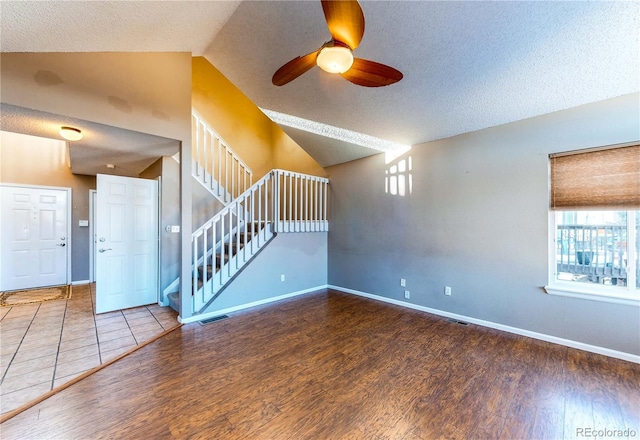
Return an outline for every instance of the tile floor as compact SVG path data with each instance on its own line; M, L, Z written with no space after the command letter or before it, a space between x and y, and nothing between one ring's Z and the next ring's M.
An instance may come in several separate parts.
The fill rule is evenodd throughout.
M59 300L27 305L0 308L0 415L8 412L40 396L86 371L108 361L168 329L178 325L176 312L171 308L152 305L95 315L95 284L72 286L72 297L68 300Z

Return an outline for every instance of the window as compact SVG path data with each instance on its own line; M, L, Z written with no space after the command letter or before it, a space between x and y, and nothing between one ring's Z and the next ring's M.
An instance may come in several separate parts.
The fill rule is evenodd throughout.
M611 302L640 305L640 204L640 145L631 145L586 152L567 153L550 156L551 183L550 220L549 285L545 288L548 293Z

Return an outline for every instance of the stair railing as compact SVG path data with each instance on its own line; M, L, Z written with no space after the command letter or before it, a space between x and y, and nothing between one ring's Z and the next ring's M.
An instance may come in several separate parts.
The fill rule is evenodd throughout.
M319 232L328 230L328 214L327 210L328 190L328 179L320 177L283 170L274 170L279 197L276 201L276 232Z
M253 172L198 112L192 108L192 153L194 161L193 172L194 177L225 205L229 203L247 190L253 183Z
M327 206L328 192L328 179L282 170L273 170L254 184L199 228L192 233L192 259L193 263L192 284L193 305L195 313L201 313L214 301L228 284L259 251L279 232L319 232L328 230Z
M206 305L273 236L273 210L271 200L273 199L274 185L273 173L268 173L209 220L192 234L192 249L193 273L192 285L194 301L194 310L198 311Z

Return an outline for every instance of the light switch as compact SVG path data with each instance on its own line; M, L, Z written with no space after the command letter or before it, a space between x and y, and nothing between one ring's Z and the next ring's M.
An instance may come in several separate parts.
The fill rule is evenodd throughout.
M89 221L87 220L79 220L79 227L88 227L89 225Z
M179 233L180 231L180 226L178 225L172 225L171 228L171 233Z

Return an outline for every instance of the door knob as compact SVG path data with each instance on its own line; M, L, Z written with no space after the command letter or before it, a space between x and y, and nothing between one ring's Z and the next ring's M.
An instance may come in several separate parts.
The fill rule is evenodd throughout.
M59 244L56 245L62 247L66 246L66 243L61 243Z
M107 248L107 249L102 248L98 250L100 251L98 252L103 253L107 251L112 250L111 248Z

